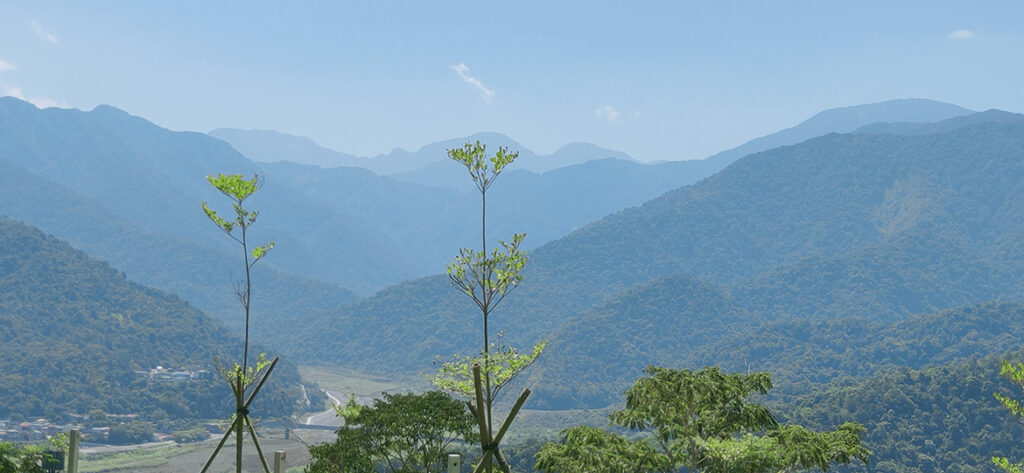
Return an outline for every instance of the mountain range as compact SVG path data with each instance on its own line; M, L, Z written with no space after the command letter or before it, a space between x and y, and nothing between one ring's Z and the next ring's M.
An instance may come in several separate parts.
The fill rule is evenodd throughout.
M598 376L606 370L638 370L647 362L676 359L672 356L725 334L780 320L828 320L854 316L893 323L909 316L1001 299L1016 300L1020 293L1020 241L1024 171L1024 116L1012 121L984 119L1004 115L986 111L964 126L947 131L948 123L939 123L934 134L832 134L745 157L709 179L607 217L533 251L522 284L495 314L491 324L517 345L552 337L547 352L529 377L539 402L544 399L545 373L551 369L566 370L549 381L572 390L586 383L564 383L564 379L579 379L580 369ZM394 286L327 316L340 331L325 330L326 322L312 323L317 332L300 335L307 343L294 354L323 361L316 353L345 353L349 365L365 370L405 372L430 369L423 361L433 355L471 350L480 329L469 301L448 286L447 277L437 276ZM384 341L378 349L363 342L369 333ZM613 398L622 377L605 392L604 401ZM600 366L585 368L573 359Z
M479 244L479 201L463 168L446 160L443 149L478 139L490 146L515 146L522 154L488 193L488 242L526 231L530 258L523 281L491 316L492 333L519 347L549 339L544 355L515 383L532 388L531 409L607 408L622 400L621 394L649 363L689 369L713 364L731 371L772 371L778 387L767 401L786 418L826 430L847 419L864 423L876 471L973 471L992 454L1020 455L1012 440L1021 430L989 395L1011 388L996 375L999 358L1020 359L1024 258L1024 116L995 110L978 113L934 101L907 99L825 111L796 126L701 160L645 164L592 145L574 144L542 157L503 135L488 132L367 159L326 150L307 139L271 132L215 131L208 134L173 132L108 106L88 112L37 108L12 98L1 98L0 120L0 212L29 225L0 218L7 252L0 251L1 340L25 340L28 354L8 353L17 366L1 366L0 388L17 410L59 411L107 397L92 386L104 376L128 382L123 370L157 362L198 363L238 340L226 332L241 325L231 286L238 278L238 249L199 214L198 202L228 207L202 177L217 172L259 174L265 184L249 204L261 211L255 238L279 244L256 272L254 335L293 363L338 365L378 375L402 377L434 370L429 361L478 350L480 326L476 309L439 271L459 247ZM60 372L72 368L40 347L59 347L53 353L101 360L85 379L60 379L84 394L48 393L69 403L38 405L17 390L34 359ZM194 409L195 404L140 395L139 408ZM51 335L77 329L97 342L69 348ZM112 329L141 354L133 358L100 333ZM40 323L46 301L56 302L54 324ZM180 341L192 337L195 357L183 356ZM283 393L273 397L282 409L293 399ZM57 238L111 264L96 262ZM205 319L190 303L219 320Z

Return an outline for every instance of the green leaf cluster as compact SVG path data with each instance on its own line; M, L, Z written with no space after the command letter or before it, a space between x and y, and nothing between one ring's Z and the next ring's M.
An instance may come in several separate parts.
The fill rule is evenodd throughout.
M1002 360L1000 368L1000 375L1008 380L1018 387L1024 390L1024 363L1012 363L1007 360ZM1007 409L1015 416L1020 417L1024 417L1024 407L1017 399L998 393L994 393L994 397ZM993 463L1008 473L1020 473L1024 472L1024 462L1012 463L1007 457L996 456L992 458Z
M626 393L626 407L609 415L613 424L644 433L643 437L633 440L590 428L575 427L564 431L561 442L546 444L537 455L537 468L547 473L597 471L654 471L671 472L685 466L689 471L762 473L814 468L826 471L834 464L847 464L857 460L866 463L871 452L861 444L862 425L847 422L834 431L814 432L800 426L780 425L766 407L746 400L750 395L767 393L772 387L769 373L725 374L715 366L693 371L650 366L644 370L649 376L640 378Z
M476 364L487 370L491 383L492 394L494 398L498 398L502 388L509 384L520 373L536 361L546 346L547 341L543 341L533 347L532 351L527 353L520 352L514 347L504 344L491 343L491 347L488 352L470 356L459 354L454 355L453 359L442 363L437 373L430 377L431 384L442 390L459 394L468 398L472 398L474 394L474 388L472 366Z
M44 473L42 465L47 460L53 460L44 445L18 445L7 442L0 442L0 473Z
M495 155L489 158L486 157L486 145L477 141L473 143L465 143L462 148L448 149L447 153L450 158L464 165L468 170L473 181L481 192L485 192L505 167L513 162L520 153L516 152L509 153L506 147L499 147Z
M484 252L466 248L460 249L459 253L447 267L447 272L452 285L471 298L478 308L490 310L496 307L506 295L514 290L522 280L522 272L529 257L520 247L526 234L515 234L510 242L499 240L500 247L493 248L489 255Z
M201 203L201 207L208 218L238 243L245 245L247 228L254 223L259 215L258 211L245 209L241 204L262 186L258 175L246 180L241 174L220 174L216 176L208 175L207 179L211 185L232 200L231 206L235 214L234 219L230 220L221 217L205 201ZM245 262L249 268L268 253L276 245L273 241L263 245L254 246L251 255L254 260ZM241 236L237 236L232 233L236 227L241 229Z
M421 394L385 394L368 406L361 406L351 399L337 410L346 423L338 431L338 439L333 443L313 446L309 449L314 461L305 470L310 473L364 473L380 466L390 472L443 471L447 452L455 440L475 442L475 419L471 416L464 403L453 399L444 393L434 391Z

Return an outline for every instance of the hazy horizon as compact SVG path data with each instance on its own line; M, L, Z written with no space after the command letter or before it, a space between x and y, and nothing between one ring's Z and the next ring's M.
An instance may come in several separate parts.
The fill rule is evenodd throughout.
M184 2L167 5L122 3L78 4L37 2L0 5L0 94L20 97L38 104L88 109L107 103L171 129L205 132L217 128L268 129L311 138L324 147L360 156L375 156L399 148L413 151L424 144L483 131L502 132L542 155L570 142L585 142L626 153L640 161L697 159L796 124L822 110L902 98L926 98L974 109L1024 110L1024 98L1016 90L1024 75L1024 65L1011 59L1024 47L1024 34L1015 18L1024 17L1024 6L1018 4L882 3L848 5L807 2L780 8L774 4L646 4L641 7L608 3L484 5L470 2L438 5L369 2L296 8L264 2L235 5Z

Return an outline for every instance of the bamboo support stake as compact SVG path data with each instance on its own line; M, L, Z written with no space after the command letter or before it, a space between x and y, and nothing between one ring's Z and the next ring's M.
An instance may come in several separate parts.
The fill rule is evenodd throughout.
M286 451L275 451L274 456L274 473L284 473L286 468L285 464L286 456Z
M231 425L226 431L224 436L202 469L200 473L206 473L230 436L234 432L241 432L247 425L251 434L262 464L266 473L270 473L270 469L267 461L263 453L254 429L247 413L251 404L264 385L280 358L275 356L267 370L251 393L249 397L242 406L237 409L235 418ZM241 450L240 447L244 437L240 433L236 438L239 448L236 452L236 465L241 465L241 459L237 454ZM236 399L240 399L242 396L236 395Z
M78 473L79 467L79 452L81 440L81 435L80 431L76 429L72 429L69 433L69 449L66 468L68 473Z

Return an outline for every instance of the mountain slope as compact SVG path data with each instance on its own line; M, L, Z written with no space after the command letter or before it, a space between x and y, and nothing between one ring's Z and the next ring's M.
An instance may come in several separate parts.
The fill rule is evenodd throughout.
M720 169L734 161L747 155L782 146L790 145L830 133L849 133L874 123L934 123L973 113L972 111L955 105L924 99L897 99L883 102L831 109L823 111L793 127L768 135L754 139L735 148L712 155L706 160L718 163Z
M517 345L534 342L570 318L640 283L677 275L706 280L726 288L734 303L756 317L822 319L859 315L895 321L914 313L977 303L996 297L1015 297L1020 293L1021 250L1018 243L1024 224L1024 118L1013 122L980 122L942 133L918 136L835 134L749 156L709 179L600 220L533 252L522 284L491 321ZM418 370L423 356L470 350L479 327L472 310L442 277L414 281L336 313L347 334L319 330L302 352L311 357L315 346L329 347L363 369ZM357 344L361 333L372 333L394 344L406 344L405 357ZM445 338L435 335L436 327L445 327ZM622 329L609 323L603 333Z
M90 112L56 109L39 110L30 104L8 97L0 98L0 159L12 166L74 192L102 206L120 218L149 231L235 253L215 227L206 220L197 205L204 200L217 207L222 196L206 182L205 175L220 173L263 174L260 168L223 142L199 133L172 132L109 106L101 106ZM267 180L263 190L252 198L251 205L262 212L263 217L254 230L256 239L275 239L280 244L274 259L267 262L288 272L322 279L364 291L407 278L402 247L370 228L356 228L348 216ZM325 241L352 251L328 251Z
M189 240L156 233L124 219L121 215L94 201L0 159L0 186L6 190L0 194L0 210L15 219L29 222L91 254L100 255L132 279L181 296L232 328L241 327L239 307L233 291L240 272L240 257L229 249L212 248ZM256 273L256 302L253 319L261 321L254 335L257 339L268 340L282 324L292 324L292 319L305 313L332 309L356 299L356 295L333 284L308 280L290 275L261 264ZM203 215L196 215L196 219L202 222Z
M123 274L58 240L24 224L0 216L0 418L13 413L22 416L50 416L99 408L111 413L136 413L145 416L156 408L179 418L220 418L230 411L231 395L226 383L213 376L181 384L167 384L140 379L134 371L164 366L176 369L203 369L215 372L214 359L237 359L242 341L180 299L126 280ZM287 362L277 369L260 406L256 406L264 415L281 416L291 414L299 397L298 372Z
M1018 348L1009 353L959 361L918 369L892 369L862 380L849 380L816 389L800 399L772 406L772 410L781 414L781 421L798 423L815 430L830 428L847 421L861 422L867 430L862 437L864 445L873 452L870 466L858 465L843 467L839 471L905 472L981 472L996 471L990 460L994 456L1006 456L1015 460L1024 456L1020 441L1024 429L1018 417L1012 416L992 395L995 391L1020 399L1020 389L999 376L999 361L1004 357L1020 361L1024 355Z
M362 158L322 147L309 138L291 135L270 130L244 130L228 128L220 128L208 132L209 135L229 143L234 148L251 160L263 163L271 163L281 161L287 161L326 168L345 166L368 167L369 158Z

